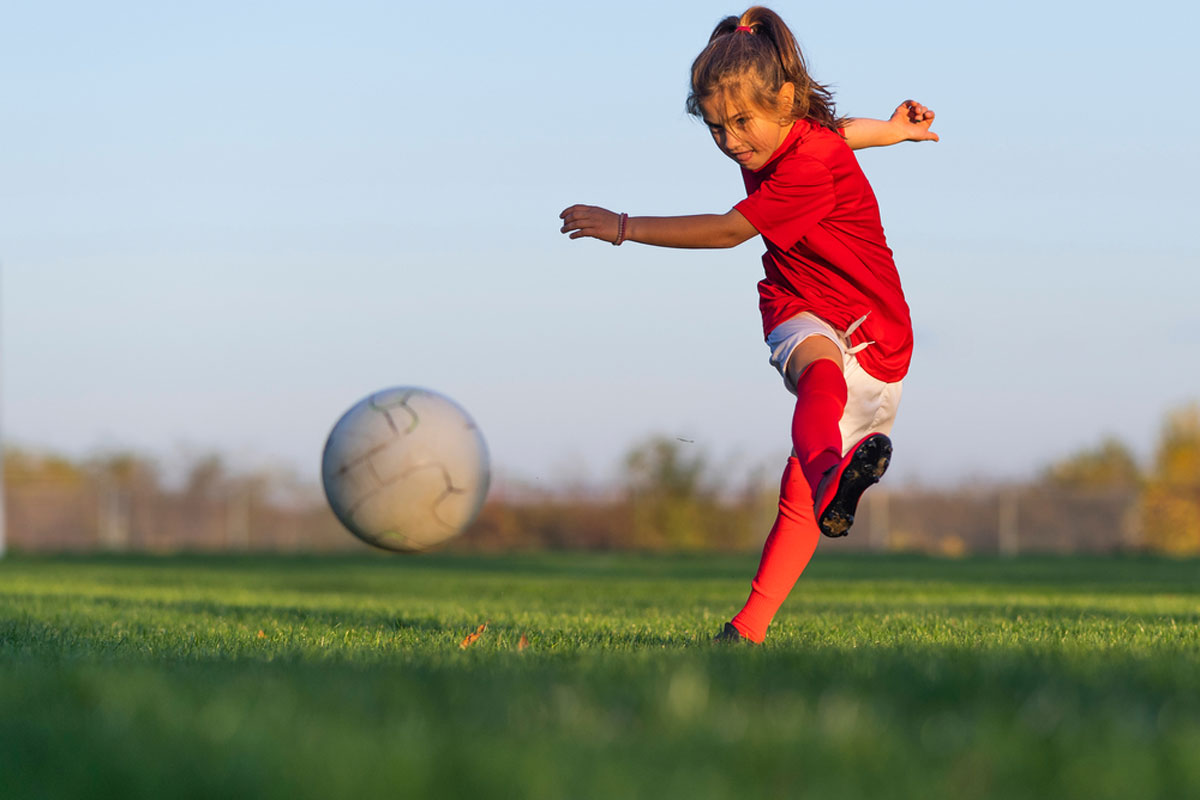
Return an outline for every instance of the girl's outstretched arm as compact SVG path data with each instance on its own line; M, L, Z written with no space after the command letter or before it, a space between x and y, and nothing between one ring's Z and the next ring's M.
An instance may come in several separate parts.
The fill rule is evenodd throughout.
M842 129L842 133L851 149L861 149L869 147L886 146L905 141L938 141L940 137L929 129L935 117L934 112L923 105L912 100L907 100L899 105L889 120L881 120L861 118L850 119Z
M724 248L736 246L757 235L758 231L740 212L733 210L727 213L664 217L626 217L624 241L634 241L657 246L680 248ZM602 208L584 205L574 205L561 212L560 217L564 222L560 232L570 234L570 238L590 237L613 243L618 240L620 215Z

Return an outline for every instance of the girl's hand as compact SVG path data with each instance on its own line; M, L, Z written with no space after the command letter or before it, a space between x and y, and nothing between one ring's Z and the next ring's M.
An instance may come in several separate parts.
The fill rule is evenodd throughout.
M584 205L573 205L559 214L564 223L560 232L570 234L570 238L592 237L611 243L616 241L619 231L619 215L603 208Z
M911 100L906 100L898 106L889 120L889 124L895 128L899 137L898 141L939 141L939 136L929 129L935 117L934 112L918 102Z
M883 120L864 118L849 118L841 130L848 146L855 150L873 147L889 146L906 141L939 141L939 135L929 130L935 116L933 111L913 100L906 100L897 107L889 119Z

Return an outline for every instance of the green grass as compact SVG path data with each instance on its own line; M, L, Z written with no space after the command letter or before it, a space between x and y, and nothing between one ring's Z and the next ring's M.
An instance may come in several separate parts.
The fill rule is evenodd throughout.
M745 598L752 557L569 554L490 558L443 555L414 558L13 558L0 562L0 796L8 800L63 797L626 797L997 798L1177 798L1200 795L1200 563L1142 559L1049 559L937 561L918 557L818 557L783 609L764 647L713 647L708 641ZM465 652L458 642L485 619L489 630Z

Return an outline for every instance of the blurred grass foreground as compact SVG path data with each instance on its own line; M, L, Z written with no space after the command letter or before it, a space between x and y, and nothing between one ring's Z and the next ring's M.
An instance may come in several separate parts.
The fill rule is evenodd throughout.
M745 597L753 556L545 553L503 557L454 554L389 559L366 556L11 557L0 562L0 795L7 800L90 797L279 797L747 798L1181 798L1200 794L1200 562L1144 558L1036 557L944 560L908 555L818 556L789 599L763 647L716 647L708 641ZM485 622L483 633L465 649L460 643Z

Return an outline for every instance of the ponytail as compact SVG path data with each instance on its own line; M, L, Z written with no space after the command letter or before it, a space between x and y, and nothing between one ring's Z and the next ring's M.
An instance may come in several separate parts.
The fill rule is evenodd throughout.
M761 108L775 109L777 94L785 82L792 82L796 90L791 109L778 109L780 113L795 119L806 119L837 132L844 120L836 116L832 93L809 75L803 56L791 31L776 13L764 7L756 6L748 9L739 17L729 16L719 22L714 29L707 46L693 62L691 73L691 89L687 102L688 113L701 117L700 102L725 88L735 88L743 92Z

